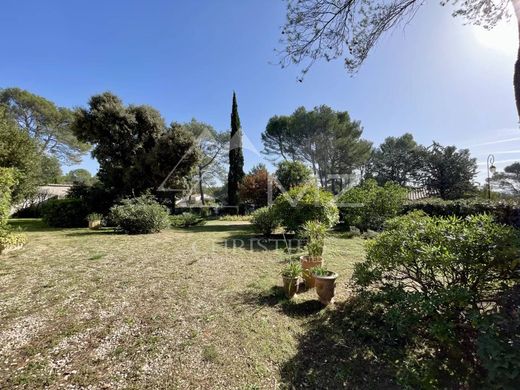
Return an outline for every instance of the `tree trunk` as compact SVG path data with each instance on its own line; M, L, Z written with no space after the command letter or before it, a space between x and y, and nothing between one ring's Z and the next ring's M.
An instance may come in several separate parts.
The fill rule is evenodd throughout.
M200 165L198 171L199 186L199 190L201 198L201 202L204 207L205 205L205 201L203 189L202 176L202 171L200 167Z
M518 117L520 122L520 0L512 0L513 5L515 13L517 20L519 40L519 46L517 54L517 59L515 64L514 75L514 87L515 99Z

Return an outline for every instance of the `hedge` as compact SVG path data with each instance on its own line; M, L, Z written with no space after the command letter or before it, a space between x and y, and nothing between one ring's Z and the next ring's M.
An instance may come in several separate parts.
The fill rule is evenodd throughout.
M84 227L87 225L86 218L89 213L88 208L82 200L70 198L64 199L53 199L47 202L42 208L43 221L51 227L61 227L65 228Z
M493 201L478 199L472 199L454 200L452 201L433 198L424 200L409 202L404 205L404 212L407 213L414 210L421 210L431 216L448 216L453 215L461 217L485 213L493 216L496 222L515 227L520 229L520 203L513 201L501 200L497 201Z

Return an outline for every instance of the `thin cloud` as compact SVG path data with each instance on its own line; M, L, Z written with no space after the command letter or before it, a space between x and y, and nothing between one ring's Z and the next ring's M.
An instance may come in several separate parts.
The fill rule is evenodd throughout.
M474 147L482 146L493 145L503 143L511 142L516 141L520 141L520 137L516 137L507 139L502 140L492 141L476 144L468 146L471 147L469 148Z

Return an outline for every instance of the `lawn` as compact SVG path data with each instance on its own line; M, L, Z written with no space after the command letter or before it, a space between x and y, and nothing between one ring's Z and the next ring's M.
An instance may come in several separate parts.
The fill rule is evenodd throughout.
M214 221L202 226L184 230L170 229L158 234L132 236L116 234L109 230L93 231L85 229L48 229L39 220L11 220L12 224L27 230L29 242L26 248L0 256L0 388L26 387L75 388L256 389L290 388L293 384L288 363L299 354L299 342L310 324L327 315L334 307L322 309L313 290L300 294L288 303L280 292L280 269L289 256L283 249L283 241L277 245L257 242L247 223ZM325 256L327 266L339 273L336 296L338 303L346 299L348 293L346 284L356 262L364 257L364 241L358 238L347 239L335 232L327 241Z

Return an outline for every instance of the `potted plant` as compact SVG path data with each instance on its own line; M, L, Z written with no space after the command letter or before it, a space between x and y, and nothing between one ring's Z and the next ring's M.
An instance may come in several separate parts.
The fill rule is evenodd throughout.
M87 216L88 226L91 229L99 229L101 226L101 221L103 217L101 214L97 213L92 213Z
M327 227L322 223L318 221L309 221L304 224L302 236L307 240L306 248L309 255L299 257L300 259L303 271L303 277L307 288L313 288L315 285L315 281L310 270L316 267L320 267L323 265L323 261L322 254L323 256L325 237L326 237Z
M298 289L298 284L302 271L301 265L296 262L290 262L282 271L281 273L283 281L284 291L287 298L291 299L296 293Z
M315 280L316 291L318 295L319 299L322 304L327 305L332 302L334 297L335 291L335 284L338 274L334 272L328 270L322 267L317 267L311 270L313 276Z

